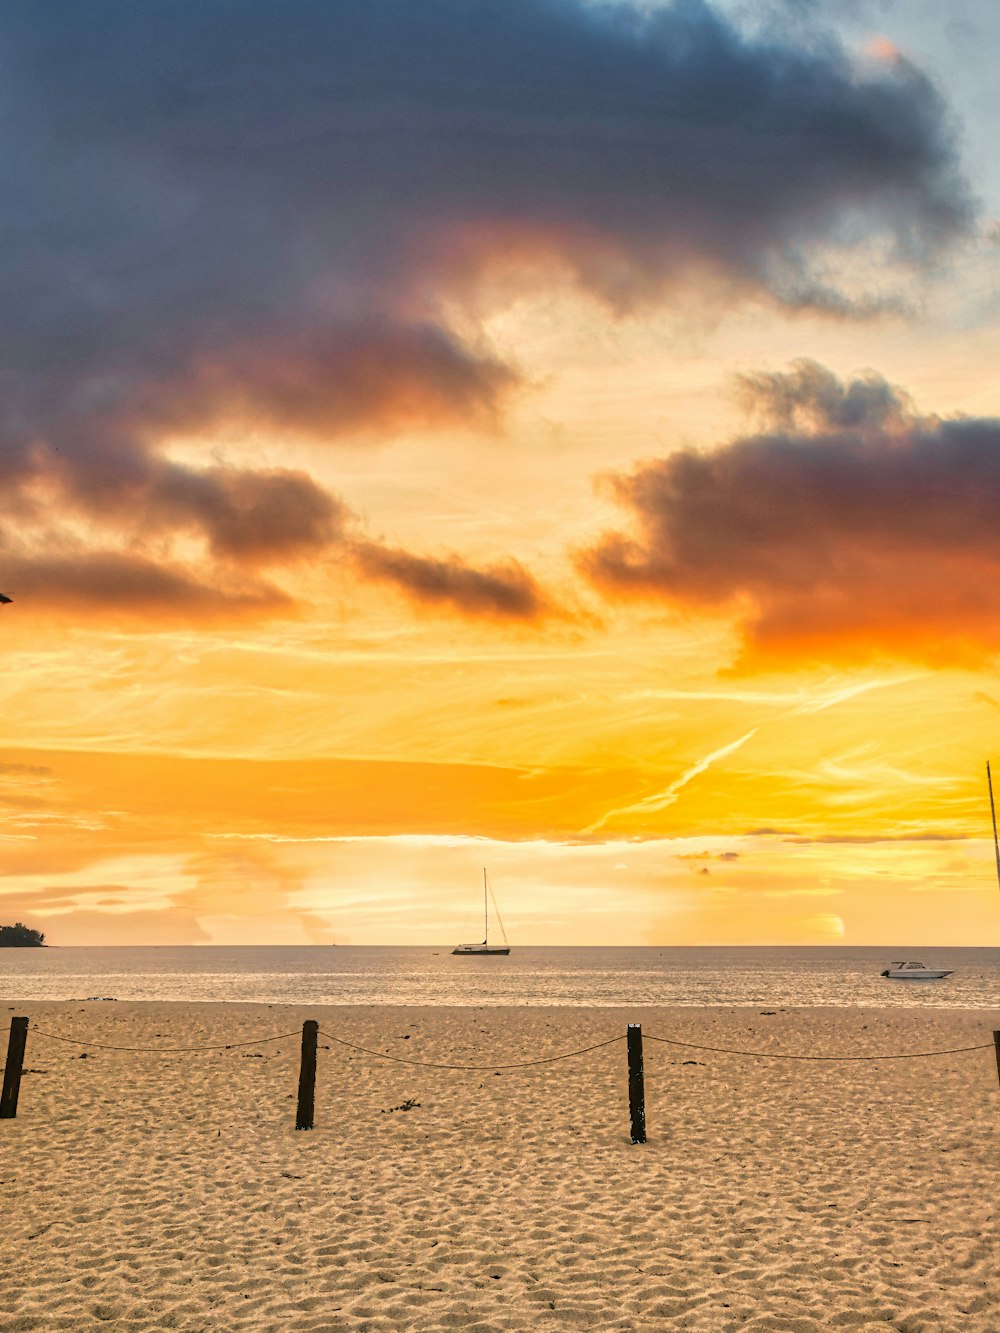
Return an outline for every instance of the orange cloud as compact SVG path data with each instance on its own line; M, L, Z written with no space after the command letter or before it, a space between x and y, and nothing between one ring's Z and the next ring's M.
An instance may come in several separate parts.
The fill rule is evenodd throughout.
M734 616L741 630L744 667L777 666L792 660L861 661L881 654L937 663L972 663L1000 651L1000 555L996 540L996 515L1000 506L1000 420L919 416L907 396L873 373L845 383L814 362L800 362L787 374L747 376L742 389L768 428L704 454L685 450L609 480L612 495L633 515L631 531L610 533L579 558L582 569L609 595L651 596L682 607Z

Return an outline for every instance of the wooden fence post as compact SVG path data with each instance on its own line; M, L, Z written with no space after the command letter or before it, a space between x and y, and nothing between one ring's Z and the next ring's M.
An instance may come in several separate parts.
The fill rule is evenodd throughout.
M318 1022L314 1020L307 1020L303 1023L296 1123L295 1130L312 1130L314 1121L315 1087L317 1056Z
M16 1117L18 1099L29 1021L27 1017L13 1017L11 1022L5 1070L2 1091L0 1095L0 1119L12 1119Z
M995 1030L993 1033L998 1074L998 1078L1000 1078L1000 1031Z
M643 1062L641 1024L628 1024L627 1030L628 1084L631 1140L633 1144L646 1142Z

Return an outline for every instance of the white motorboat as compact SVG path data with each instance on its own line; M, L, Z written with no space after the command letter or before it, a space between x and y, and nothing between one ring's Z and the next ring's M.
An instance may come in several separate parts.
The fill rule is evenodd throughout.
M894 961L889 968L882 971L881 975L889 979L912 980L935 980L942 979L952 974L953 969L942 969L930 968L919 962L913 961Z

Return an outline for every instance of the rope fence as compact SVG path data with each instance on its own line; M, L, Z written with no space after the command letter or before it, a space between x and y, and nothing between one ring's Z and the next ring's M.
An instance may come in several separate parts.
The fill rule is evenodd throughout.
M583 1048L533 1060L509 1063L493 1063L485 1065L464 1065L414 1060L355 1045L324 1031L319 1034L332 1041L349 1049L382 1059L399 1063L423 1067L472 1072L490 1072L533 1067L573 1058L616 1043L625 1039L624 1035L616 1036Z
M764 1051L752 1051L704 1045L654 1035L646 1033L647 1040L700 1051L734 1055L752 1058L834 1062L845 1061L878 1061L935 1058L939 1056L991 1049L995 1042L926 1052L912 1052L859 1055L822 1055Z
M157 1047L125 1046L104 1044L89 1040L76 1039L42 1029L36 1026L32 1030L34 1034L65 1043L113 1051L164 1054L218 1051L265 1044L289 1039L299 1036L298 1031L257 1038L251 1040L214 1045L203 1045L172 1047Z
M318 1037L365 1056L416 1067L478 1073L528 1069L576 1058L624 1041L627 1047L628 1092L631 1142L644 1144L646 1137L642 1032L639 1024L628 1024L626 1032L583 1047L529 1060L480 1064L459 1064L409 1058L355 1044L319 1028L317 1020L306 1020L302 1026L296 1121L296 1130L312 1129L314 1125ZM722 1047L646 1033L648 1041L680 1048L754 1059L823 1062L877 1062L935 1058L994 1049L1000 1079L1000 1031L993 1031L992 1042L927 1051L845 1055L814 1054ZM108 1051L167 1055L224 1051L291 1040L300 1033L269 1034L246 1040L221 1044L166 1047L119 1045L75 1038L35 1026L31 1032L45 1039ZM29 1025L28 1017L12 1017L0 1101L0 1119L15 1119Z

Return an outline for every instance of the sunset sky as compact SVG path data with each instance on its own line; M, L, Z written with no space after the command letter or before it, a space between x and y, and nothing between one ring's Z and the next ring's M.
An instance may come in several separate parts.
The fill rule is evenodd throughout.
M3 714L0 921L25 920L54 944L323 943L448 944L475 937L482 867L488 867L513 944L1000 944L1000 915L984 763L1000 753L1000 8L991 0L794 0L754 3L556 0L9 0L0 16L4 196L0 208L0 560Z

